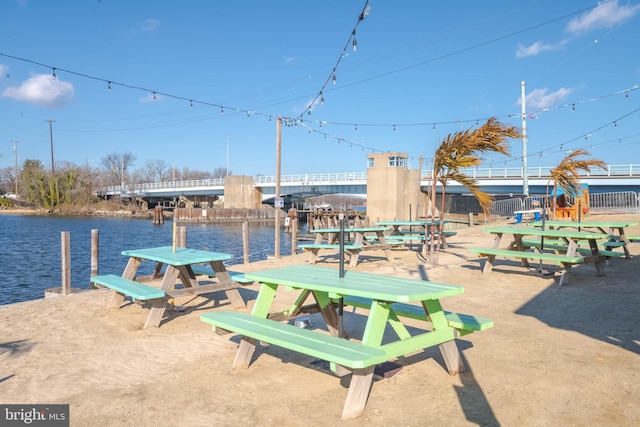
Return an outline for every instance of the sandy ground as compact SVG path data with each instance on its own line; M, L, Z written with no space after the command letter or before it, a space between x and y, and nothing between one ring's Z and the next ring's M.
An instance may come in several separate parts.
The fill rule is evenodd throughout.
M526 271L519 263L502 259L491 274L481 274L481 261L466 248L488 245L491 238L477 226L459 230L448 250L441 252L438 266L423 264L413 251L395 250L392 264L377 253L364 255L356 270L388 275L409 276L465 286L465 294L442 300L444 309L492 318L496 327L457 340L468 370L457 376L449 376L438 349L431 349L396 361L404 367L393 378L378 378L373 385L364 416L343 423L340 418L347 390L338 378L314 364L311 358L273 346L263 347L249 370L230 370L239 337L217 335L198 318L204 311L231 309L223 293L177 301L188 308L185 313L169 315L159 328L141 329L149 311L133 303L114 311L105 310L110 291L96 290L68 296L0 306L0 403L70 403L71 426L179 426L244 425L258 426L375 425L421 426L425 425L540 426L640 426L640 292L638 259L612 259L604 277L596 277L593 264L575 268L569 286L557 287L557 278ZM238 270L258 270L285 264L306 262L307 254L234 267ZM362 331L365 311L346 313L345 326L354 338ZM296 295L285 291L277 297L277 305L285 307ZM257 286L242 289L243 296L251 302L255 298ZM620 215L601 218L640 221L640 216ZM338 268L337 258L331 257L318 264ZM640 243L632 243L631 253L640 254ZM311 317L314 327L323 327L321 318ZM640 226L627 232L640 237Z

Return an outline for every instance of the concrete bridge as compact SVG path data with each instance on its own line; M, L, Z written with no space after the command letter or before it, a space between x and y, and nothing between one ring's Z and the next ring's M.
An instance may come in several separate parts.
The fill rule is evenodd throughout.
M345 194L367 196L367 172L349 172L342 173L284 175L280 176L280 192L286 203L291 203L314 196L329 194ZM98 192L102 197L137 197L151 203L183 197L189 198L199 196L217 199L224 196L225 178L199 180L159 182L120 186L112 186ZM584 175L582 182L589 185L591 193L617 192L626 191L640 192L640 163L627 165L610 165L607 170L595 169ZM523 175L522 168L510 167L498 168L494 167L465 169L464 173L476 179L482 190L494 195L505 194L524 194ZM528 194L546 194L551 167L530 167L527 172ZM273 204L276 185L276 176L253 176L253 185L261 196L262 203ZM447 184L447 194L468 194L468 190L458 183L453 181ZM420 190L425 191L431 188L432 183L430 171L421 171ZM442 189L439 183L436 190Z

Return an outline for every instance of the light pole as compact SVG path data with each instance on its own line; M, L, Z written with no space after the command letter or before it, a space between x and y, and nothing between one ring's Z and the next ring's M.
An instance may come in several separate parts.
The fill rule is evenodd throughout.
M524 79L521 83L521 92L522 132L522 152L523 160L522 158L523 166L523 194L528 197L529 194L528 182L527 147L526 119L525 98L526 100L525 91L525 83Z
M44 120L48 122L49 122L50 132L50 137L51 157L51 165L52 177L56 176L55 175L54 160L53 135L52 137L52 123L56 121L52 120Z

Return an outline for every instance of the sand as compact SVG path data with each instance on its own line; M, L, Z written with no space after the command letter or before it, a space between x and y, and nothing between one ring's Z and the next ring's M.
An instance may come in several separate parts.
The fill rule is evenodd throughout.
M457 376L449 376L437 348L397 360L402 369L393 377L376 379L364 415L351 421L339 421L347 390L334 376L306 356L272 346L262 348L249 370L230 370L239 337L217 335L198 318L204 311L232 309L222 293L176 301L188 309L183 313L169 315L159 328L141 329L149 311L133 303L113 312L106 309L110 291L97 290L60 297L0 306L0 404L70 404L71 426L209 426L213 425L290 426L345 425L362 426L480 425L485 426L635 426L640 424L640 291L638 258L612 260L603 277L596 277L594 265L576 266L569 285L557 287L557 276L543 276L527 271L515 261L500 260L491 274L481 274L481 260L466 250L471 246L486 246L492 238L478 226L458 230L436 266L423 263L414 251L394 250L391 264L376 252L364 254L356 270L432 280L465 286L465 294L441 300L445 309L494 319L495 328L462 337L457 341L468 370ZM286 264L307 262L307 253L233 267L237 270L258 270ZM347 312L344 325L354 337L362 330L365 311ZM291 291L279 294L275 305L285 307L296 296ZM256 297L257 285L242 289L243 296L251 302ZM640 215L618 215L600 219L640 221ZM337 258L331 257L318 264L338 268ZM640 243L631 243L631 254L640 254ZM315 327L322 327L322 320L315 315L310 318ZM640 227L633 228L627 234L640 235Z

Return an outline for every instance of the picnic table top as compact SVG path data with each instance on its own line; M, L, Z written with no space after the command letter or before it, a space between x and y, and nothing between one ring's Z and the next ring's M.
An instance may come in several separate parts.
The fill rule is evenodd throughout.
M490 227L482 228L483 232L488 232L494 234L503 234L505 233L517 235L531 235L549 237L555 237L575 239L603 239L609 237L602 233L598 233L568 230L564 229L547 229L543 230L540 228L524 226L497 226L495 227Z
M163 246L161 247L146 248L140 249L126 250L121 252L122 255L137 258L155 261L175 266L179 266L217 261L222 261L234 258L232 254L193 249L177 247L174 252L172 246Z
M434 225L438 225L442 222L439 220L410 220L412 221L404 220L395 220L391 221L382 221L374 223L379 226L421 226ZM449 223L445 219L441 224Z
M293 265L268 270L246 273L246 278L268 284L274 284L296 288L329 293L332 297L353 296L393 302L404 302L433 300L463 293L464 287L414 279L404 278L353 271L344 271L344 277L339 278L339 271L335 269L310 265Z
M374 232L385 231L388 229L385 227L345 227L344 230L346 232ZM310 230L311 233L340 233L340 227L331 228L317 229Z
M622 228L631 227L639 224L636 222L629 222L607 221L582 221L578 222L570 221L548 220L544 221L544 225L551 227L573 227L575 228L580 227L595 228L593 227L610 228ZM539 227L543 226L543 221L537 221L529 223L530 226Z

